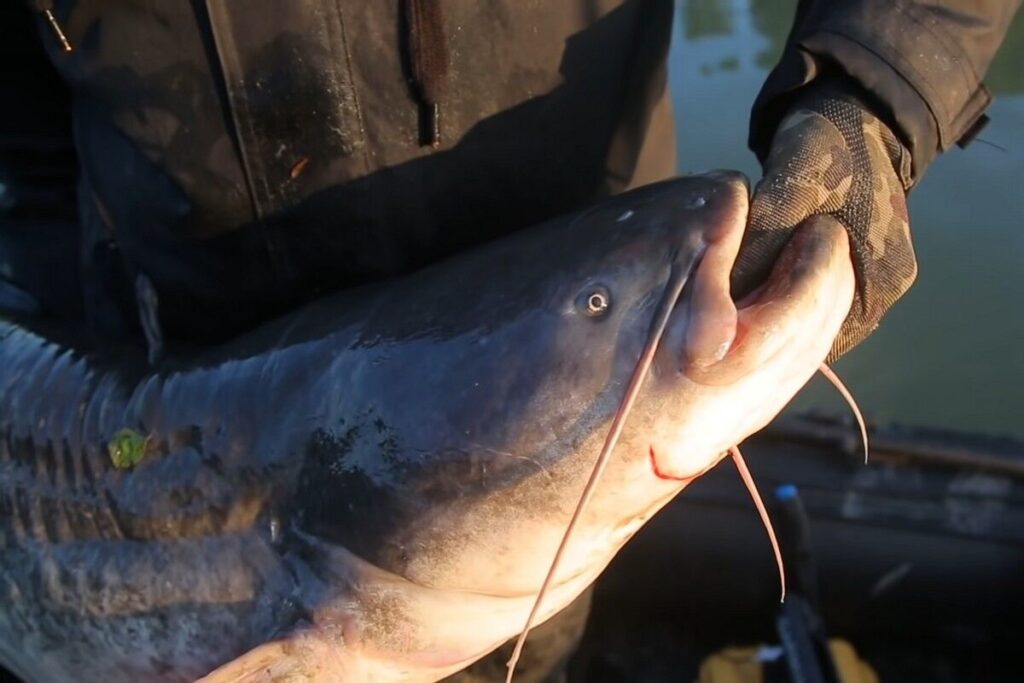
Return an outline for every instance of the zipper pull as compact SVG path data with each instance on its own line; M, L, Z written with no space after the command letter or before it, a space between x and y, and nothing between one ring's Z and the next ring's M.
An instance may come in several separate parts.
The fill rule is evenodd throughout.
M426 121L423 127L422 137L423 139L422 144L427 145L435 149L439 148L441 144L440 111L440 105L436 103L428 103L425 107Z
M70 43L55 16L52 10L52 1L44 6L40 6L40 10L45 17L60 43L65 52L71 52L73 49Z
M444 100L448 84L449 58L447 40L444 30L444 18L440 0L403 0L403 36L411 83L419 105L420 144L437 149L441 146L441 104Z

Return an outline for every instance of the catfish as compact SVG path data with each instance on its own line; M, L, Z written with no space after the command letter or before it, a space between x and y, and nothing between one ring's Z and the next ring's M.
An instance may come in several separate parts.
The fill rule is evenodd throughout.
M740 174L714 172L647 186L469 251L405 277L328 296L220 347L147 364L145 351L91 349L12 317L0 321L0 663L27 681L435 681L461 669L521 632L535 602L540 622L566 606L593 582L630 537L664 505L778 413L819 367L850 307L854 284L845 230L829 218L813 219L796 233L764 287L737 307L728 297L728 279L746 220L748 188ZM645 349L650 360L602 473L539 602L539 592ZM650 347L652 322L660 310L664 319L658 345ZM666 288L686 283L666 306Z

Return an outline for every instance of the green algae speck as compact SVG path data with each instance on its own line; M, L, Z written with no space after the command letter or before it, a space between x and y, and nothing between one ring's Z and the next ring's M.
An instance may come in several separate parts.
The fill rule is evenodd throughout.
M123 428L117 432L107 445L108 451L112 462L116 468L123 469L131 468L139 463L145 455L149 438L143 436L135 430L128 428Z

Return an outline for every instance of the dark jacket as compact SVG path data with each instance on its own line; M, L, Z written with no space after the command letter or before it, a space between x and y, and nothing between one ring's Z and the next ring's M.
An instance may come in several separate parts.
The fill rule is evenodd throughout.
M133 284L142 273L154 284L165 335L201 342L222 338L330 288L355 285L407 271L483 240L535 223L595 199L674 172L674 144L664 76L673 2L669 0L561 0L549 2L450 0L425 28L416 22L431 0L248 0L244 3L82 0L36 0L32 6L49 57L73 93L73 128L80 165L78 186L82 291L86 318L105 332L133 327ZM972 127L990 99L979 80L1008 25L1014 2L950 0L940 11L921 1L803 2L787 50L755 106L751 144L761 152L794 91L837 68L873 91L915 154L915 173ZM439 144L431 145L435 102Z
M672 16L672 0L601 0L544 2L447 0L434 41L443 41L446 57L444 96L439 103L440 146L423 145L422 100L412 70L413 35L400 2L375 0L248 0L244 3L70 0L57 3L51 13L74 51L64 52L56 31L40 12L38 20L49 56L74 93L74 134L81 161L79 200L84 239L83 277L90 289L89 317L111 319L103 310L117 281L145 273L156 286L165 333L205 341L223 336L333 287L349 286L405 272L476 243L557 215L602 196L673 172L671 155L647 163L641 159L654 115L669 132L664 69Z

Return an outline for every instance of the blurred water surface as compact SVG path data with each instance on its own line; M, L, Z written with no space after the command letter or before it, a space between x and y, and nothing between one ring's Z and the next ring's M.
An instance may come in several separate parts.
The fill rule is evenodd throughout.
M1024 437L1024 11L1017 18L986 80L997 99L988 112L992 120L980 139L965 150L953 149L933 164L910 198L911 219L920 269L917 283L889 314L875 334L836 365L871 419ZM771 65L775 63L791 24L796 0L679 0L670 59L670 80L678 122L680 171L697 171L713 168L738 168L756 182L761 168L746 147L749 108ZM794 409L842 410L838 397L818 378L793 402Z

